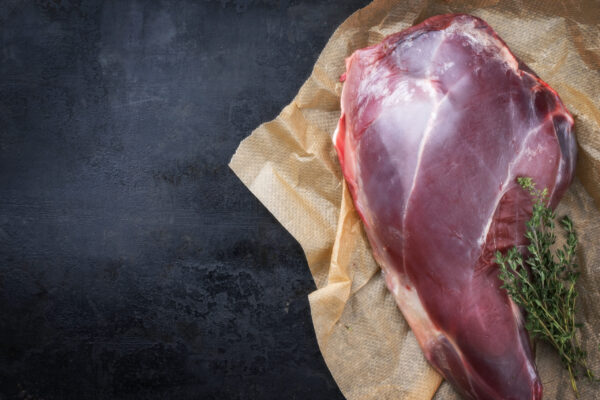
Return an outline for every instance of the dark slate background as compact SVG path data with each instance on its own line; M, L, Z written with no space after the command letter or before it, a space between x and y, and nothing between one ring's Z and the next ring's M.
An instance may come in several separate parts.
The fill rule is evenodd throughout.
M333 1L302 0L136 1L3 0L0 7L0 398L61 399L342 399L320 355L311 323L307 295L315 289L300 247L228 169L227 164L239 142L259 123L272 119L294 96L333 30L355 10L367 4L369 0Z

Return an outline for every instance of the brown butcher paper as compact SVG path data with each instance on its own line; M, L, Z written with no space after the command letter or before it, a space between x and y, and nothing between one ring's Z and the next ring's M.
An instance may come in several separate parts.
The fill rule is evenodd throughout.
M379 269L372 257L365 234L346 187L331 140L340 112L339 97L341 90L340 76L345 70L344 59L357 49L377 43L385 36L404 29L434 15L449 13L469 13L487 21L514 53L557 91L575 119L575 131L579 146L576 179L558 207L558 215L569 214L574 221L580 242L578 254L582 275L579 281L578 318L582 323L581 338L593 370L600 373L600 173L600 1L580 0L519 1L515 0L447 1L408 0L404 1L377 0L354 13L335 31L316 62L311 75L291 102L275 120L261 125L241 143L229 165L243 182L301 244L317 288L309 297L313 322L319 346L327 365L345 397L350 400L383 399L450 400L459 398L452 389L426 361L413 335L385 285ZM544 386L545 399L574 399L567 373L552 349L542 343L537 345L536 361ZM581 399L600 399L600 384L579 380Z

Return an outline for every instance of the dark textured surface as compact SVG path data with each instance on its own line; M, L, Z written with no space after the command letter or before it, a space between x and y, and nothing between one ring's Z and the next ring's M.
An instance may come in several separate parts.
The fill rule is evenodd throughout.
M334 399L342 397L320 356L311 324L307 296L314 288L301 248L226 167L238 143L259 123L271 119L295 94L334 28L366 1L195 1L2 1L0 17L0 398L87 399L173 398L240 399Z

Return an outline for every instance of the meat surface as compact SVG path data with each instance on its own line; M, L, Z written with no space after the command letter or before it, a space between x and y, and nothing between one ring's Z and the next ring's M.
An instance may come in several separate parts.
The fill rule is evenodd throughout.
M539 188L548 187L551 205L555 206L571 182L575 168L576 144L572 131L573 119L555 92L512 54L506 45L483 20L467 15L444 15L431 18L416 26L385 38L380 44L359 50L347 59L341 102L342 111L334 141L344 175L365 228L375 258L383 270L387 285L430 362L466 399L542 399L542 390L521 311L502 288L494 258L495 251L525 245L525 224L531 214L531 198L517 184L516 177L531 176Z

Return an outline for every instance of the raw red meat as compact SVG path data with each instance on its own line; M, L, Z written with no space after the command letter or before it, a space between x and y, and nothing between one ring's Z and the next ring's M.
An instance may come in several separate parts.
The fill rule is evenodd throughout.
M541 399L542 393L521 311L501 288L497 266L493 260L495 251L525 244L524 230L531 211L531 198L516 184L516 177L529 176L541 187L549 188L551 205L555 206L571 182L575 168L576 144L572 131L573 120L555 92L512 54L506 45L483 20L467 15L444 15L431 18L416 26L388 37L379 44L356 52L347 59L341 103L342 112L334 140L344 175L364 224L375 258L383 269L387 285L417 338L428 360L468 399Z

